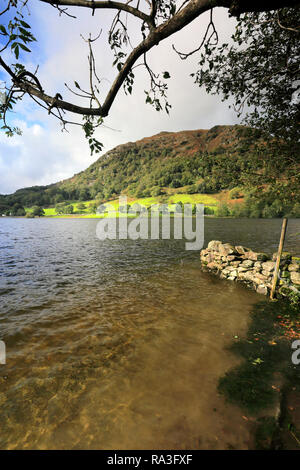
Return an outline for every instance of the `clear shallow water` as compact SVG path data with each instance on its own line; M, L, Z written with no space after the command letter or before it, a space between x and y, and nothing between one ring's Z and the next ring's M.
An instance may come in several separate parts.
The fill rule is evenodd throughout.
M215 392L219 376L238 361L224 349L234 335L245 334L251 305L262 297L239 285L218 279L200 271L199 253L184 251L184 241L100 241L95 237L97 220L93 219L18 219L2 218L0 222L0 337L7 345L7 364L0 366L0 448L94 448L98 449L169 448L179 449L198 448L251 448L251 424L243 419L241 410L227 403ZM281 220L205 219L205 240L217 239L245 245L255 249L272 252L277 250ZM300 255L300 220L289 220L285 249Z

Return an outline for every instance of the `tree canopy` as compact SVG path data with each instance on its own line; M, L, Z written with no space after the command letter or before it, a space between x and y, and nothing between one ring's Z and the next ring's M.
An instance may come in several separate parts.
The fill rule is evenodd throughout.
M71 16L76 23L75 11L80 15L80 9L89 9L94 16L100 10L114 10L115 14L106 39L99 32L98 36L85 38L88 53L89 69L89 82L83 85L74 78L73 85L66 84L66 91L72 94L74 100L68 101L59 93L50 95L39 77L38 69L29 71L25 56L31 52L30 47L35 40L35 34L24 13L25 7L30 9L31 0L4 0L5 5L0 14L0 68L6 75L3 84L2 102L0 106L0 116L5 132L10 136L21 131L10 125L8 115L16 103L26 95L59 120L64 129L69 123L82 126L92 151L99 152L103 146L94 136L95 129L101 124L110 111L116 96L123 86L125 93L132 94L136 68L142 66L148 71L150 84L146 91L146 102L159 111L163 109L168 113L171 106L167 97L167 84L170 74L166 71L156 74L147 63L147 53L159 43L179 31L205 12L210 11L210 21L202 35L198 50L204 47L200 62L200 70L196 72L196 83L204 84L209 91L222 92L226 99L231 93L235 96L237 105L249 104L255 107L253 118L257 115L256 123L262 125L273 112L273 130L285 128L288 117L293 119L297 113L293 106L282 117L282 107L286 105L288 96L293 90L291 71L295 65L289 58L294 54L299 31L296 23L291 18L298 5L297 0L275 0L262 2L257 0L158 0L131 0L124 2L101 0L38 0L46 7L50 5L56 8L59 14ZM245 49L244 54L226 45L218 46L218 35L213 22L213 10L218 7L228 8L228 15L240 18L234 40L237 45ZM111 49L116 75L106 95L102 95L101 82L97 69L97 58L94 53L95 41L107 41ZM126 21L128 15L135 17L140 24L140 40L132 46L132 36ZM185 54L176 51L184 59L196 50ZM263 48L256 49L259 40L263 40ZM282 89L288 82L288 88L281 97ZM75 120L72 115L81 116L82 120ZM281 14L283 8L290 8ZM299 53L297 59L299 74ZM256 39L250 40L253 33ZM284 39L289 38L286 46ZM81 104L84 99L87 105Z
M281 10L261 13L247 13L239 18L235 33L232 37L233 45L226 44L220 45L216 44L206 45L205 51L201 55L199 71L195 75L195 80L200 86L204 85L207 91L221 94L225 100L232 96L235 101L235 108L238 114L241 114L245 106L249 108L245 120L250 126L264 130L268 134L277 136L292 142L300 142L300 50L299 46L300 32L300 10L286 8Z

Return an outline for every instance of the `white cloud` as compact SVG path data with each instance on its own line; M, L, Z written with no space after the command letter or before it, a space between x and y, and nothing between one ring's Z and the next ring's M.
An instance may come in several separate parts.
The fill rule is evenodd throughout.
M136 69L136 80L132 96L125 96L122 89L112 106L110 114L104 124L118 130L114 131L106 128L99 129L96 136L105 146L105 151L120 144L155 134L163 130L175 131L187 129L208 128L218 124L229 124L237 122L235 114L216 96L209 96L195 85L189 74L197 69L197 54L186 61L181 61L172 49L173 42L179 50L188 51L196 48L202 39L209 17L205 15L149 52L149 62L157 72L169 71L171 76L169 83L169 100L172 105L170 116L163 113L158 113L145 102L144 90L149 87L147 75L141 68ZM7 193L24 186L51 183L70 176L88 166L98 157L91 157L82 130L78 127L69 128L69 134L61 133L58 121L49 118L47 112L34 105L27 98L18 108L19 114L22 118L23 136L8 140L5 136L0 136L0 193ZM64 83L72 84L75 79L84 85L88 81L87 46L80 37L80 33L86 36L90 29L95 36L102 27L102 36L95 48L95 53L99 75L108 79L102 82L106 90L113 78L112 59L108 45L104 46L109 22L106 18L112 18L112 14L103 10L95 13L95 17L79 8L73 11L82 18L78 27L76 20L64 16L59 18L55 9L45 5L39 5L34 12L35 22L38 27L39 48L36 53L41 62L40 75L43 86L48 94L61 93L65 99L73 99L65 89ZM215 15L215 23L220 36L220 42L228 40L233 30L234 20L229 18L226 10L218 9ZM133 21L133 40L137 38L136 25ZM80 98L75 98L76 102L81 104ZM78 120L78 115L71 118Z
M64 179L88 166L92 162L87 151L86 153L86 146L81 137L75 133L64 135L55 128L43 129L40 125L36 124L29 126L24 122L17 122L24 134L20 137L8 138L4 135L0 133L0 183L1 193L8 193L18 188L40 184L49 184L58 180Z

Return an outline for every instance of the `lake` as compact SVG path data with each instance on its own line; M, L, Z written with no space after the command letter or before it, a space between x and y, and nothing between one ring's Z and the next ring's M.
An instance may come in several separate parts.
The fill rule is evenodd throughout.
M227 403L217 392L218 378L236 364L239 360L225 349L235 337L246 334L252 304L265 298L240 285L200 271L199 251L184 251L184 240L97 240L96 235L97 219L45 219L0 218L0 339L6 342L7 364L0 366L0 449L222 449L227 448L246 449L252 447L251 420L247 421L238 407ZM205 218L205 246L212 239L244 245L256 250L272 253L277 250L282 220L230 219ZM300 256L300 220L289 220L285 249Z

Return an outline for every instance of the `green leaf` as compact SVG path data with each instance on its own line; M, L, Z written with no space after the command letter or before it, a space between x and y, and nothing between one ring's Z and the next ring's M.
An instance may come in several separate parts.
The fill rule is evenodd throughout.
M22 20L20 20L20 24L25 28L30 29L31 27L29 24Z
M173 16L175 14L176 10L176 5L174 4L172 4L170 10L170 14Z
M27 30L21 27L19 27L19 31L25 36L29 36L30 34Z
M30 52L32 51L23 44L19 43L19 46L25 51Z
M20 58L19 57L19 45L17 44L14 49L14 51L16 59Z
M2 25L0 25L0 31L1 31L3 35L8 35L8 34L4 26Z

